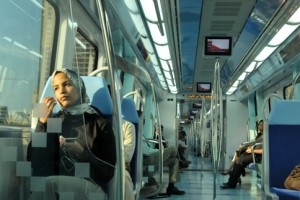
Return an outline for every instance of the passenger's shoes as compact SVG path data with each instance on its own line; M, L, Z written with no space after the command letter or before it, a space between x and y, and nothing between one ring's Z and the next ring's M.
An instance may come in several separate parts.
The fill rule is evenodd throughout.
M154 177L148 177L148 186L153 186L158 185L158 184L155 179Z
M240 176L237 182L240 186L242 182Z
M243 177L245 177L246 173L245 169L243 169L242 174Z
M191 164L192 162L190 160L186 160L187 164Z
M223 175L227 175L230 174L230 171L226 169L227 170L225 170L219 174Z
M185 191L179 190L177 187L173 186L175 187L170 188L172 187L168 187L167 190L167 194L172 195L181 195L185 194Z
M219 186L223 189L233 189L237 187L229 184L229 183L225 183L221 186Z

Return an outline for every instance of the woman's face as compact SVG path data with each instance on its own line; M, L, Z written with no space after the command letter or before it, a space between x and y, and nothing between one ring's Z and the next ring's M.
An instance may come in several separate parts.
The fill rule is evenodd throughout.
M263 122L260 122L258 125L258 130L259 132L263 132Z
M53 88L55 96L63 108L64 107L70 107L75 105L78 104L79 100L79 96L80 97L78 92L74 86L72 80L70 80L68 76L64 73L62 72L60 72L56 74L53 79Z

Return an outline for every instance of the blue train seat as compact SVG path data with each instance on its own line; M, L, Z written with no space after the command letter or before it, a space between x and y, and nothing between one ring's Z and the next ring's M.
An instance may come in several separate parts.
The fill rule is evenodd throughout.
M264 181L265 189L270 195L274 199L287 199L291 200L295 199L300 200L300 191L291 190L284 188L284 182L286 178L290 173L295 165L300 164L300 101L278 101L272 110L270 114L269 121L269 130L264 136L264 159L263 161L265 165L264 168Z
M128 121L134 124L136 132L136 144L134 153L130 164L131 170L131 175L130 173L133 182L134 188L135 188L137 180L138 161L138 149L139 142L138 125L139 119L136 108L133 98L129 97L122 99L122 106L121 104L122 110L123 119Z
M106 81L103 77L81 76L85 84L86 88L86 92L90 100L90 104L96 107L105 117L110 119L112 118L113 108L112 101L107 85ZM43 92L41 96L40 101L40 103L42 99L47 96L53 96L54 98L54 94L52 88L52 77L49 77L49 78L46 84ZM59 107L57 104L54 108L53 112L55 113L59 111Z

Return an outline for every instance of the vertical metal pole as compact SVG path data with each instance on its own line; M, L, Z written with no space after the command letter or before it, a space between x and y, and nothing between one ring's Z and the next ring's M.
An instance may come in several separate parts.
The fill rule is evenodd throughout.
M120 90L119 85L119 81L116 70L115 65L115 61L113 49L112 40L110 33L109 22L103 5L104 0L97 0L96 2L103 36L104 42L105 51L107 55L107 60L110 74L111 84L111 91L113 106L113 127L115 132L116 140L116 144L117 160L115 174L117 182L116 189L116 199L121 200L125 199L125 177L124 173L125 167L125 163L123 153L123 136L121 128L122 127L121 110L120 105L121 107L121 101L119 92Z
M212 144L213 164L214 180L213 195L213 199L216 199L216 177L218 172L220 156L220 150L222 145L223 135L223 104L221 87L220 82L220 73L219 62L216 58L215 67L214 82L213 87L211 105L211 116L212 138Z
M153 83L151 81L151 88L152 90L154 103L156 107L156 114L158 122L158 124L157 122L158 127L156 127L160 134L159 135L159 168L159 187L155 195L159 193L162 187L163 171L163 149L161 148L164 148L162 144L162 134L160 124L160 117L158 105L156 97L156 93L155 92Z

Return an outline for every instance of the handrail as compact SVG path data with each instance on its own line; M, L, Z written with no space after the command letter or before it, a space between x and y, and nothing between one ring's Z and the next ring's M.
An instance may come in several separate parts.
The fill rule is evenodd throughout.
M103 66L105 67L102 67L98 69L95 70L88 75L89 76L95 76L95 75L104 71L108 71L108 66Z
M156 111L157 121L158 122L157 125L159 127L156 127L159 132L159 165L159 189L157 191L154 195L160 194L159 193L162 188L163 174L163 150L162 139L162 135L160 119L159 110L155 92L153 83L151 83L151 87L153 96L153 100L156 107Z
M122 133L121 126L122 128L121 107L121 99L118 91L120 86L119 81L116 77L117 77L117 72L115 68L116 64L115 63L115 59L113 50L112 39L108 20L104 6L105 0L96 0L96 4L101 26L103 37L104 46L107 57L107 61L109 69L110 74L111 86L111 92L113 104L113 111L114 109L113 118L113 126L115 134L120 137L116 137L116 153L117 155L116 172L115 176L118 184L116 186L116 199L123 200L125 197L125 164L123 150L123 137L121 137Z
M222 146L223 134L223 106L222 93L220 79L220 67L218 58L216 58L215 64L214 81L212 93L211 106L211 111L210 115L211 119L212 141L211 139L212 145L213 162L214 182L214 186L213 199L217 198L216 197L216 179L219 165L220 157L220 150Z
M293 96L294 96L295 86L297 83L299 76L300 78L300 72L293 80L292 86L289 97L289 98L287 99L292 100Z
M261 145L263 144L260 142L258 143L254 143L256 144L252 145L251 150L252 155L253 163L256 164L255 156L254 149L256 146Z
M267 119L267 117L265 112L265 108L267 104L269 99L272 97L274 97L280 100L282 100L282 97L278 96L280 95L274 94L270 94L266 96L264 100L262 108L263 109L263 113L264 123Z

